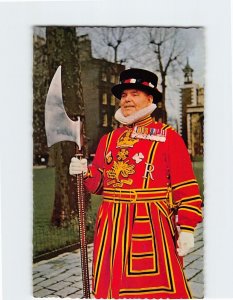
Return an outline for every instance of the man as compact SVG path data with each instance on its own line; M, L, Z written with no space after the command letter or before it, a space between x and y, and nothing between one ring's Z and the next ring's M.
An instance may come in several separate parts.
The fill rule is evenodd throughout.
M116 120L123 125L101 138L92 165L87 167L87 161L72 158L70 166L70 174L78 174L83 172L85 177L85 185L90 192L103 195L103 200L98 212L95 229L93 263L93 294L97 298L192 298L182 269L182 258L194 245L193 230L202 219L201 208L201 200L198 187L187 150L181 137L168 125L153 121L151 114L156 107L156 103L161 99L161 94L157 89L157 77L154 73L140 69L130 69L123 71L120 75L120 83L112 88L112 92L120 101L120 107L115 116ZM179 225L179 236L177 242L177 229Z

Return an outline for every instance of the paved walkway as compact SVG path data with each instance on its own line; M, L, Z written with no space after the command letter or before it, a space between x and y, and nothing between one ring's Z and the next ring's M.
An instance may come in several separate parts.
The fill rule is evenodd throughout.
M49 297L66 298L64 297L73 298L82 298L83 295L82 290L82 279L81 270L80 251L76 249L76 251L60 255L52 259L40 262L33 265L33 296L38 298ZM192 252L185 257L185 273L192 291L193 298L204 298L203 269L203 224L200 224L195 231L195 248L193 248ZM89 266L90 270L89 274L91 274L91 266L92 264L91 259L93 247L91 243L88 247Z

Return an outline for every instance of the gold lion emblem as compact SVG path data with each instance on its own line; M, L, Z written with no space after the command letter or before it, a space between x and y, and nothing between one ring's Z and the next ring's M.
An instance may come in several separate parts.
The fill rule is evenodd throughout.
M120 177L121 176L125 178L128 178L130 174L134 174L135 172L134 167L136 166L128 164L128 161L118 161L117 163L115 160L111 169L107 171L107 175L109 179L115 179L110 181L110 184L114 183L118 183L115 185L120 186L122 186L124 182L125 183L128 184L132 184L132 179L126 180L121 180Z

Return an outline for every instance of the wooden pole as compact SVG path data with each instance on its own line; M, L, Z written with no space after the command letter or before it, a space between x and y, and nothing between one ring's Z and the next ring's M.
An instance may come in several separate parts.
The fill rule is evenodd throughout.
M84 298L90 298L90 285L89 278L88 261L87 244L86 231L85 210L85 202L84 191L83 174L79 174L78 176L77 174L77 198L79 226L80 243L81 259L82 276L83 286L83 294ZM83 155L81 154L76 154L79 158Z

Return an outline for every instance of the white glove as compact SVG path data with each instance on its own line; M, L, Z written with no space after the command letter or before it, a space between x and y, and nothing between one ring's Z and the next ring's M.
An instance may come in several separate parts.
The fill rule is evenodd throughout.
M187 232L181 231L179 235L178 241L177 242L178 246L177 251L179 255L180 256L184 256L188 253L190 249L194 247L194 234L191 232Z
M86 174L88 169L87 168L87 159L80 159L76 157L72 157L71 162L69 168L69 174L72 175L77 175L83 173L84 175Z

